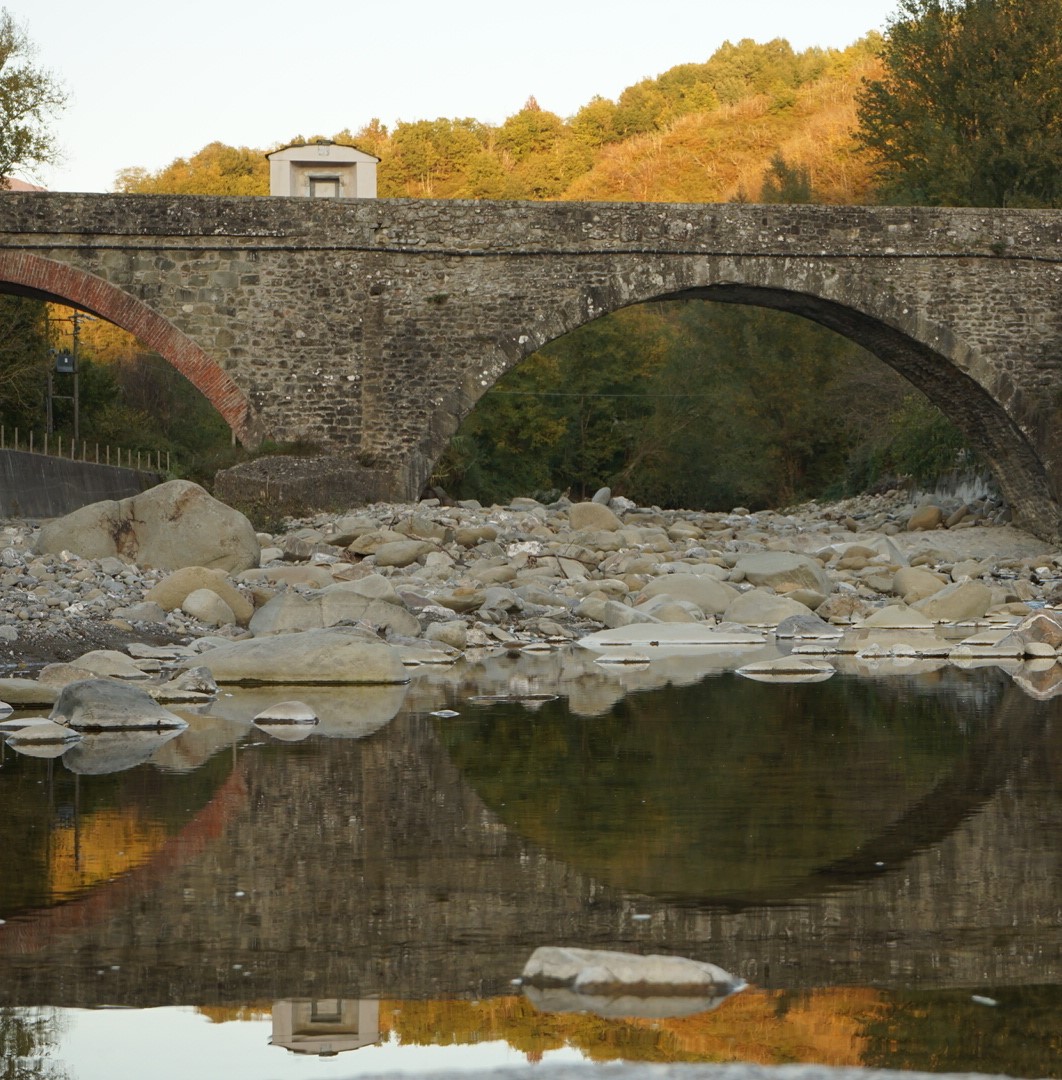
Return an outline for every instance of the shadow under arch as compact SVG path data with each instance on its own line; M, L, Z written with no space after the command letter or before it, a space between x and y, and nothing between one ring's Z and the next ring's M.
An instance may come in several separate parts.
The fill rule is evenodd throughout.
M0 251L0 291L51 302L74 306L106 320L128 332L155 351L193 384L219 413L242 444L252 446L258 441L252 429L250 405L246 396L229 375L193 341L144 303L94 274L51 260L23 252Z
M988 380L987 367L978 353L961 342L951 330L918 315L919 337L897 327L912 319L902 311L889 312L890 320L815 295L783 289L735 283L722 283L684 291L661 299L701 298L715 302L764 307L796 315L825 326L867 350L914 385L961 430L971 445L986 462L1011 505L1025 521L1050 523L1053 535L1059 531L1059 493L1040 458L1020 428L985 384ZM885 296L878 301L885 310L893 306ZM937 342L934 349L922 337Z
M874 311L829 298L825 280L820 293L784 286L766 276L757 282L757 267L729 267L725 280L712 281L712 268L697 259L689 273L675 276L694 279L670 289L658 282L619 289L586 287L545 315L537 326L521 328L518 338L501 345L495 379L508 372L544 346L604 316L638 304L694 299L772 309L814 321L864 348L915 386L954 423L989 467L1018 520L1042 538L1053 539L1062 534L1062 516L1057 485L1030 440L1005 408L1009 387L1005 374L996 373L984 357L947 327L883 294L874 298ZM440 452L430 462L424 482L451 436L493 384L493 380L470 383L464 388L465 398L453 412L456 422L443 441L435 440ZM821 271L803 276L821 278Z

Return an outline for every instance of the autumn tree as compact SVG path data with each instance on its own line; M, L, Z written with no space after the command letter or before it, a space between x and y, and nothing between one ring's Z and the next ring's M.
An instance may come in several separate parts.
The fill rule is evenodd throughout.
M899 9L883 39L883 76L866 83L858 101L859 141L875 160L879 192L884 201L915 204L994 206L1062 206L1062 0L899 0Z
M116 190L123 193L238 195L267 195L269 188L268 163L262 151L245 147L235 148L219 142L213 142L204 147L190 158L177 158L168 166L156 173L151 173L141 168L129 168L119 171L116 180Z
M33 63L35 48L24 31L5 8L0 8L0 186L6 186L8 174L17 167L31 172L41 165L52 163L57 158L57 148L54 136L47 127L48 122L66 105L66 94L53 76Z

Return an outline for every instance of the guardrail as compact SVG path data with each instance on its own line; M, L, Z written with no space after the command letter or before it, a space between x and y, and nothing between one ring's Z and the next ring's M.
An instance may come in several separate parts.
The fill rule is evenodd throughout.
M56 433L46 433L38 437L32 429L24 433L20 442L20 431L18 427L13 428L13 441L9 442L7 429L0 424L0 450L13 450L46 455L67 460L166 473L170 472L170 452L158 450L137 450L94 443L92 451L87 440L80 440L80 452L76 440Z

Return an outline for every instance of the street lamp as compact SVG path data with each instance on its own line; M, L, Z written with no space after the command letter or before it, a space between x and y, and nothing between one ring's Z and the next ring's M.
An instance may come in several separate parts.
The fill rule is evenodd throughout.
M79 329L82 320L95 321L95 317L75 309L67 319L72 323L72 348L68 350L54 350L55 359L54 372L61 374L71 374L73 378L73 395L59 395L53 393L53 371L48 372L47 429L50 434L53 430L53 398L73 399L73 443L76 447L80 433L79 414Z

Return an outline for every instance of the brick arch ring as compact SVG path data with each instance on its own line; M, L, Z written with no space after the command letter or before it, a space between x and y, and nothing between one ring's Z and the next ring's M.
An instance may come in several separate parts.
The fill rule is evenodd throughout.
M154 350L192 383L217 410L241 443L253 446L256 442L251 427L249 402L246 396L229 375L193 341L144 303L94 274L24 252L0 251L0 292L5 284L20 287L50 301L69 304L105 319L132 334L142 343Z

